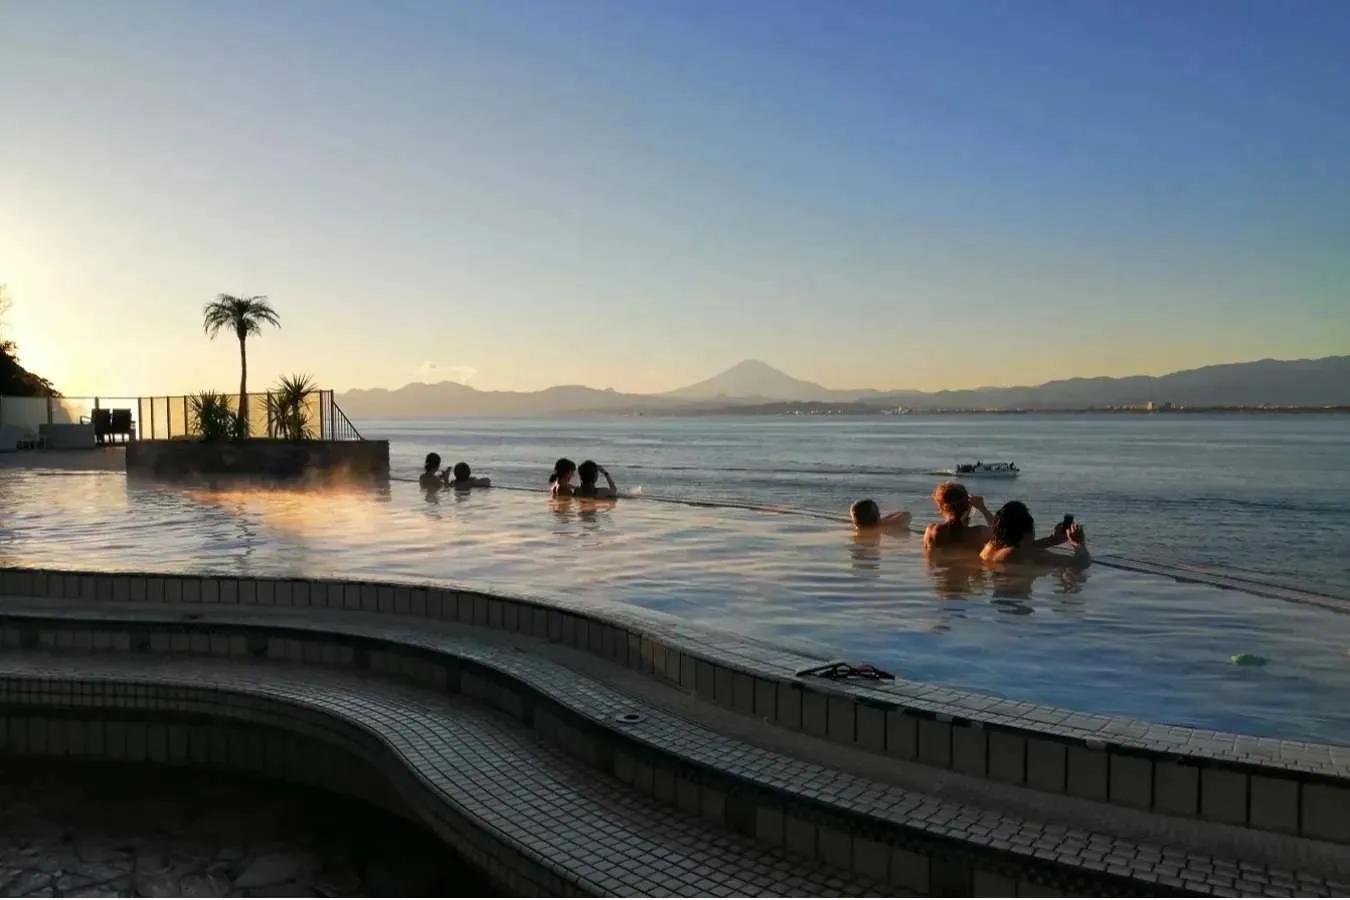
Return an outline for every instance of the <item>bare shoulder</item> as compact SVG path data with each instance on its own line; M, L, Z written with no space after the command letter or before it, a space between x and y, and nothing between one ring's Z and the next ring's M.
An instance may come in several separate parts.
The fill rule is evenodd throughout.
M999 563L1007 561L1016 548L1008 547L995 547L986 543L980 552L980 558L986 562Z
M931 550L936 548L937 543L940 532L939 527L937 523L930 523L925 528L923 536L923 545L925 550Z

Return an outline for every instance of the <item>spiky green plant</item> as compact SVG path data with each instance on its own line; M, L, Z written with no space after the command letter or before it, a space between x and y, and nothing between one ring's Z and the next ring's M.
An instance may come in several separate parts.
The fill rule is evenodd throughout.
M311 376L304 374L295 374L281 378L276 386L267 395L269 429L272 436L294 441L309 440L314 437L309 400L319 389Z
M239 339L241 375L237 416L239 423L239 436L247 438L249 432L248 411L246 343L249 336L261 334L263 324L280 327L279 317L265 296L241 297L225 294L221 294L203 308L203 325L206 335L213 339L223 329L229 329Z
M235 411L230 406L230 398L223 394L212 390L205 390L189 396L189 410L193 427L200 439L206 442L214 442L234 440L240 435L239 420Z

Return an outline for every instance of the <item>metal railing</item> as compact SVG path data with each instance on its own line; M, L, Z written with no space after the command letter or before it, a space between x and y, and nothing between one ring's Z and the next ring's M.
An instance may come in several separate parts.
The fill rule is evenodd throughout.
M36 441L46 425L90 423L95 419L97 410L129 410L134 418L129 439L190 439L200 436L191 396L183 395L138 397L22 397L0 396L0 425L19 435L20 440ZM307 398L296 422L289 423L293 431L298 424L306 437L324 440L350 441L364 439L337 404L332 390L318 390ZM247 394L249 434L254 437L285 437L284 430L274 414L276 407L273 391ZM239 394L224 394L224 402L233 412L238 410Z
M321 429L325 431L327 440L343 441L354 440L359 441L364 439L335 401L333 391L321 391L320 414Z
M192 397L188 396L140 397L140 415L141 436L148 439L176 439L198 437L199 433ZM362 440L361 436L336 404L331 390L318 390L307 397L300 412L299 425L305 437L323 440ZM276 395L273 391L246 394L249 436L275 438L287 437L286 430L275 416ZM223 398L229 409L237 413L239 396L226 394Z

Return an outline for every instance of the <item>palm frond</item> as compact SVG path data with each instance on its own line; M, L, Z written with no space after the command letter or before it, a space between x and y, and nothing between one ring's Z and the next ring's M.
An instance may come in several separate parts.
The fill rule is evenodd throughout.
M266 296L243 297L225 294L219 294L216 299L203 307L203 327L206 335L212 339L224 328L242 337L252 334L260 334L262 324L280 328L280 317L271 306Z

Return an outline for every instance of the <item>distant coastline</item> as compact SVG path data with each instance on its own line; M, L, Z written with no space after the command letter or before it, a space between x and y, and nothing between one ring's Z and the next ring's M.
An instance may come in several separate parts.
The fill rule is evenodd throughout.
M410 384L398 389L356 389L335 398L347 415L363 418L430 418L464 416L516 417L570 414L672 416L814 416L1024 414L1029 413L1198 414L1332 414L1350 412L1350 355L1312 360L1264 360L1204 367L1160 376L1073 378L1034 386L992 387L929 392L914 390L833 389L789 376L760 361L747 360L703 382L661 394L636 394L576 385L560 385L537 391L488 391L453 382Z
M926 417L950 415L1072 415L1095 414L1149 415L1208 414L1297 414L1320 415L1350 414L1350 405L1328 406L1181 406L1164 408L1096 406L1073 408L950 408L912 409L880 408L869 404L802 403L789 402L752 405L731 405L712 408L649 409L605 413L627 416L676 417L721 416L791 416L796 417L847 416ZM579 414L601 414L595 410L580 410Z

